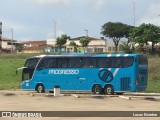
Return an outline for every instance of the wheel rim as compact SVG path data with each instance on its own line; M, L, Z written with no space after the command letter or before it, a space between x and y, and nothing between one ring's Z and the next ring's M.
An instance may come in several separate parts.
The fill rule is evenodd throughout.
M111 94L112 90L112 88L110 87L108 87L106 92L108 93L106 94Z
M40 86L38 88L38 92L42 92L43 88L44 87Z
M93 90L93 93L96 94L101 94L101 91L102 89L100 85L95 85L92 90Z
M98 87L95 88L95 93L98 94L100 93L100 88Z
M106 86L104 92L105 90L105 94L110 95L114 94L113 93L113 88L110 86Z

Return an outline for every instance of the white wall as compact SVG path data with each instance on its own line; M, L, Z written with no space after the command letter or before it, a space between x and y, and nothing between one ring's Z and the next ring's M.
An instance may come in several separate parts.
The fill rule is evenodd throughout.
M56 43L56 39L47 39L47 45L55 45Z

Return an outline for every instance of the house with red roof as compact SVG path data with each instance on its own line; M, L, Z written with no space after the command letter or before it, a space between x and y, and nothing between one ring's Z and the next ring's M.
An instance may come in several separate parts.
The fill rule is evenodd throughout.
M40 53L44 52L45 48L46 48L46 44L47 44L46 40L35 40L31 41L21 42L22 45L23 43L23 48L22 52L25 53Z
M2 37L1 39L0 37L0 53L5 52L5 53L9 53L16 52L16 47L17 41L15 40L10 39L12 38L6 38Z

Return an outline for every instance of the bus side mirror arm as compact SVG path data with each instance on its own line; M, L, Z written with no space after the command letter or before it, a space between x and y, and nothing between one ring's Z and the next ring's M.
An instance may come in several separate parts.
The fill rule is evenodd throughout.
M18 70L16 68L16 74L18 74Z
M19 70L23 70L24 68L28 68L26 67L20 67L22 68L17 68L16 70L16 74L17 74Z

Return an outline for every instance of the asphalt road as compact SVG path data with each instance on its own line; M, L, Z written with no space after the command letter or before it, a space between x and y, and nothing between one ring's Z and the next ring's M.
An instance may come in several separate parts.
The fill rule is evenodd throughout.
M137 96L133 96L129 95L120 97L118 96L95 96L91 94L71 94L73 95L67 94L66 96L62 95L54 98L53 94L46 93L44 94L38 94L33 92L15 91L0 91L0 110L1 112L6 111L133 111L133 115L135 110L136 111L160 111L160 96L158 95L154 97L157 99L151 99L155 96ZM24 119L29 120L27 119L38 120L72 120L72 119L77 120L85 119L96 120L98 119L103 120L129 120L127 119L136 120L159 120L160 118L160 117L129 117L92 117L92 115L89 117L61 117L33 118L22 118ZM4 117L2 118L1 116L0 120L19 120L23 119L19 117L13 118Z

